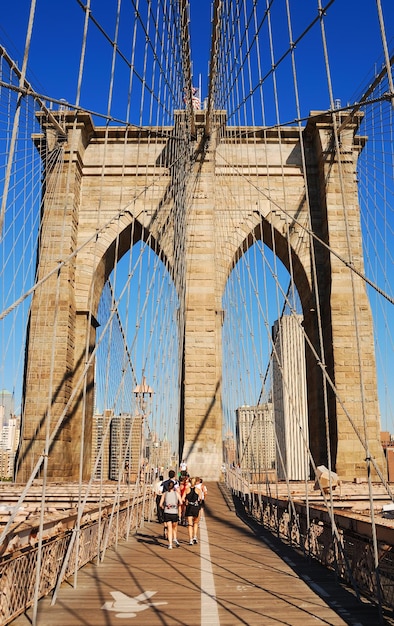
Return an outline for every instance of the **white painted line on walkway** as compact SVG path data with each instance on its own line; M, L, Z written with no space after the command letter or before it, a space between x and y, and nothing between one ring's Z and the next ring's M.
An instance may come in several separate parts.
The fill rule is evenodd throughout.
M210 554L208 534L205 518L200 521L200 556L201 578L201 626L220 626L218 607L216 599L215 586L211 559Z

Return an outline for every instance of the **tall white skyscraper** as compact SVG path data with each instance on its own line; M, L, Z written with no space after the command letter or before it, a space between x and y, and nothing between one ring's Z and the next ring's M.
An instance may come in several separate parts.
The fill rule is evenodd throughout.
M267 403L257 406L245 406L239 407L236 411L236 428L237 450L238 457L241 469L256 472L271 470L275 468L275 433L273 411L272 403Z
M14 401L13 394L6 390L0 390L0 430L4 426L8 426L9 421L12 416L13 418L14 412Z
M272 377L273 401L276 433L281 455L277 454L277 471L279 479L302 480L309 478L309 460L305 444L309 443L305 348L305 342L301 324L303 317L300 315L282 316L280 321L275 322L273 328L274 347Z
M14 470L15 456L19 441L20 429L20 417L14 416L14 401L13 394L5 390L1 390L0 393L0 478L12 478Z

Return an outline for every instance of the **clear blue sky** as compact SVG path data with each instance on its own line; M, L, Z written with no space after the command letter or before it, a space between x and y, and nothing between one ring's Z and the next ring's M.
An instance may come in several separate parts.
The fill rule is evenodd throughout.
M325 22L334 96L344 104L354 101L367 87L375 66L382 61L382 48L376 13L376 0L336 0L328 10ZM57 99L64 98L71 103L75 102L83 23L83 12L75 0L57 3L52 0L37 0L37 4L27 78L40 93ZM312 110L329 108L329 104L319 28L317 24L296 48L301 94L301 111L304 116ZM110 63L110 47L103 44L103 39L95 36L90 40L81 106L103 113L106 113ZM207 0L190 0L191 14L190 28L194 83L197 87L201 76L203 97L207 96L211 30L211 3ZM0 41L21 67L30 0L18 0L12 3L8 0L2 4L0 19ZM388 310L386 320L380 318L379 328L382 332L382 342L388 353L382 361L380 380L382 386L381 397L390 396L388 404L392 403L391 397L393 386L392 373L394 369L392 346L383 333L385 325L393 333L393 313ZM317 13L317 0L294 0L290 2L293 18L293 39L297 38ZM283 0L278 0L272 4L273 39L277 58L288 46L287 26ZM115 0L91 0L93 13L112 35L114 30L116 5ZM382 4L388 38L393 48L394 22L394 0L382 0ZM282 97L280 114L283 123L294 118L294 105L290 98ZM124 120L125 109L120 87L114 94L113 114ZM125 51L130 51L130 30L123 21L122 46ZM391 277L392 265L390 257L383 262ZM270 68L270 58L267 54L262 61L263 68ZM279 86L282 96L286 93L286 82L284 77ZM385 409L385 414L392 420L392 409ZM260 13L264 12L265 2L258 3ZM132 11L131 2L122 5ZM387 248L393 243L389 237Z
M58 3L47 0L38 0L37 4L29 67L29 79L37 89L54 98L65 98L71 102L75 101L76 85L83 24L83 13L75 0ZM335 96L345 103L353 100L355 94L360 93L367 83L374 65L381 56L381 43L376 17L376 0L336 0L327 13L326 25L329 56L334 71L333 82ZM190 26L193 67L195 82L202 76L203 96L207 96L208 65L210 52L211 22L211 2L207 0L190 0L191 16ZM322 74L320 36L318 26L305 39L305 46L299 44L298 59L304 59L307 70L300 75L303 97L311 109L327 108L325 78ZM14 58L21 63L30 4L30 0L19 0L15 2L3 2L0 17L0 40ZM299 35L317 12L317 0L303 0L301 12L299 2L291 2L293 21L293 40ZM283 10L284 2L274 2L272 15L274 43L278 54L288 42L286 20ZM92 12L103 23L108 24L108 33L113 33L116 2L107 0L91 0ZM98 77L102 75L101 85L104 98L101 110L105 111L107 58L97 56L91 61L92 85L97 85ZM394 3L390 0L382 0L388 38L393 37L394 25ZM86 100L88 109L94 102L96 111L100 107L99 91L95 90L94 98ZM263 1L259 4L261 12L266 5ZM275 13L275 6L282 7L281 12Z

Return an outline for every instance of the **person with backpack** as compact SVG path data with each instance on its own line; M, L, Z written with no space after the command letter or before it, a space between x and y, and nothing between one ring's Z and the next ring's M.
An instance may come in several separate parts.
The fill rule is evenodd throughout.
M174 470L170 470L168 474L169 478L166 480L162 482L162 487L163 493L167 491L168 490L169 482L172 481L174 482L174 486L175 490L179 490L179 483L177 479L175 477L175 472Z
M186 488L183 498L183 500L186 504L186 509L185 514L188 523L189 545L198 544L197 534L198 530L200 508L202 497L201 491L197 486L197 482L196 478L192 478L190 482L190 486Z
M173 480L169 480L168 485L168 490L163 492L160 501L160 506L164 512L164 524L167 530L168 545L168 549L172 549L174 543L175 547L179 547L179 543L177 539L177 532L178 522L181 511L182 500L178 491L174 489L175 484Z

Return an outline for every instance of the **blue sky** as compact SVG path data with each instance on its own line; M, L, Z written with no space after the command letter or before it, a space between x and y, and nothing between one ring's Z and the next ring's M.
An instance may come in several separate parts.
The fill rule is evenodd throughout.
M325 23L334 97L340 99L342 106L354 101L362 94L369 83L375 67L382 62L382 45L377 21L375 0L336 0L328 10ZM83 12L75 0L59 3L48 0L37 0L36 10L27 78L38 92L56 99L64 98L71 103L75 102L83 25ZM308 115L309 111L329 108L329 101L319 25L315 24L308 34L297 44L296 53L302 115ZM91 28L80 105L102 114L107 113L109 80L111 60L111 48L99 32ZM190 25L194 83L197 87L201 78L203 98L207 96L211 30L211 3L207 0L190 0L191 18ZM372 297L382 349L379 353L381 394L385 424L394 431L392 409L392 373L394 369L392 339L388 338L387 332L392 333L393 317L392 306L383 305ZM3 3L0 18L0 41L21 67L30 4L30 0ZM387 249L393 248L393 217L392 208L380 229L386 228L384 240L375 235L386 273L375 272L376 262L368 269L371 278L385 290L392 289L392 259L385 256ZM282 124L295 118L295 104L289 79L290 65L286 60L278 73L278 90L280 98L279 116ZM272 34L276 60L288 48L288 35L284 1L276 0L272 5ZM317 13L317 0L293 0L290 4L292 12L293 41L297 39ZM123 121L126 115L125 92L129 75L120 64L116 79L111 113ZM92 10L98 22L104 24L109 34L114 32L117 1L113 0L92 0ZM124 13L120 33L121 50L130 55L132 31L130 25L134 9L132 3L122 0ZM381 0L388 38L392 49L394 30L394 1ZM262 61L263 72L269 72L271 62L265 25L260 33L265 52ZM267 107L270 124L276 121L272 95L268 90ZM145 40L139 32L137 66L141 67ZM135 124L140 122L140 114L136 106L131 112L131 119ZM266 3L261 0L258 5L259 16L263 15ZM136 83L135 102L141 98ZM146 11L147 2L140 2L141 11ZM255 76L256 66L254 61L250 72ZM366 161L366 172L372 165L372 161ZM181 101L180 92L173 94Z
M49 0L37 0L29 67L29 79L38 91L55 98L65 98L71 102L75 101L76 87L83 26L83 12L75 0L55 4ZM362 92L370 77L374 64L381 56L382 49L376 14L376 0L336 0L327 12L326 22L327 40L330 62L335 71L333 75L333 86L335 97L346 103ZM297 47L297 60L303 66L299 77L306 109L328 108L319 28L317 24ZM211 22L211 2L207 0L190 0L191 15L190 26L193 69L196 84L202 78L203 96L207 96L208 66L210 52ZM98 37L88 46L87 61L91 70L85 74L86 87L91 93L85 95L86 107L105 112L110 56L106 54L102 40ZM30 0L3 3L0 19L0 40L12 56L21 64L30 4ZM288 45L288 38L284 2L276 1L272 8L273 38L278 57ZM291 2L293 23L293 39L297 38L317 12L317 0L303 0L301 12L299 2ZM114 32L116 1L92 0L92 11L100 23L105 23L109 33ZM393 36L394 4L391 0L382 0L388 38ZM125 18L123 38L125 53L130 51L130 29ZM265 9L265 2L258 2L260 13ZM122 4L132 12L131 2Z

